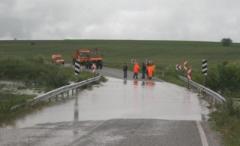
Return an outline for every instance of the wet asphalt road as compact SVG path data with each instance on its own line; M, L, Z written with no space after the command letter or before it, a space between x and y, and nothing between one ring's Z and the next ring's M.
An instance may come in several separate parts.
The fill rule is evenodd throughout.
M54 145L63 146L67 145L72 146L116 146L205 146L219 146L218 140L214 133L210 130L205 122L201 122L201 106L196 94L175 85L164 82L146 83L142 86L142 81L135 82L129 80L126 85L120 79L109 78L109 81L101 86L97 86L92 90L83 91L73 100L47 108L17 121L15 127L3 128L0 129L0 145L7 146L11 145L22 146L28 145L45 146L50 146ZM118 78L122 78L122 72L114 69L106 68L100 72L105 75ZM203 129L207 137L207 145L202 142L201 136L196 121L200 121L203 125Z
M157 120L151 119L113 119L115 120L97 121L83 121L75 123L68 122L54 123L47 123L38 125L30 128L18 129L5 129L0 131L1 137L0 142L2 146L25 146L29 145L44 146L63 146L67 145L72 146L202 146L198 133L198 129L196 127L195 122Z

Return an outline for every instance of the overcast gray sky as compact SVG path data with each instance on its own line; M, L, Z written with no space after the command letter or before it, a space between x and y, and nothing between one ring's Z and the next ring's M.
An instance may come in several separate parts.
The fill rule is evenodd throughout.
M225 37L230 37L236 42L240 42L240 0L0 0L0 39L11 39L15 38L22 39L64 39L68 38L79 39L143 39L166 40L189 40L212 41L218 41Z

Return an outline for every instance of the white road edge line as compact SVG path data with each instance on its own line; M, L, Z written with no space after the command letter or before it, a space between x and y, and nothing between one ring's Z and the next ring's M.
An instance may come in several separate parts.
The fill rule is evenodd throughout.
M206 136L206 135L201 125L200 121L196 121L196 123L199 133L202 144L202 146L209 146Z

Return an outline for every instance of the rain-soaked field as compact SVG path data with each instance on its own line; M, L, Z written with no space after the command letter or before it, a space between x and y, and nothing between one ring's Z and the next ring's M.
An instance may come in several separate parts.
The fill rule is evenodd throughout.
M59 53L63 54L64 59L71 63L72 59L72 56L75 50L81 48L101 48L101 51L104 57L104 62L111 66L122 66L122 62L129 62L131 58L135 58L141 61L148 59L152 59L159 66L170 66L175 67L175 64L182 62L185 59L189 61L193 68L199 69L203 58L208 59L209 63L209 67L215 66L215 65L227 60L233 62L240 62L239 56L240 52L240 45L236 43L229 47L223 47L221 43L211 42L204 42L182 41L155 41L113 40L70 40L48 41L0 41L0 58L9 57L21 57L26 58L30 57L43 56L50 61L51 54L55 53Z

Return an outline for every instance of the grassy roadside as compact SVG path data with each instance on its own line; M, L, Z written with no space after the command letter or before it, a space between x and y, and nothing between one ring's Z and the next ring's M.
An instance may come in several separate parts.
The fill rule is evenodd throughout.
M211 114L211 118L210 121L212 124L213 128L220 132L222 134L224 143L225 146L239 146L240 144L240 110L239 105L237 106L234 105L232 101L233 100L228 99L227 103L226 103L223 105L218 107L216 111Z
M227 101L223 105L219 105L217 106L217 110L210 115L211 119L210 120L214 128L218 131L223 135L224 144L227 146L239 146L240 144L240 106L238 100L239 102L240 96L240 67L238 63L226 62L222 62L224 63L219 63L219 65L214 68L212 68L209 72L207 80L207 86L213 90L218 92L222 94L226 99ZM202 82L202 78L196 78L197 82Z
M0 127L3 124L8 123L13 119L14 119L19 116L23 114L23 112L24 114L26 109L17 110L13 111L11 111L11 107L13 107L13 106L26 103L27 101L28 100L33 98L33 96L29 95L18 95L9 93L5 93L1 92L0 95Z
M74 75L74 71L72 67L64 67L61 65L56 65L45 62L44 58L40 57L36 57L38 58L25 59L19 58L8 58L0 60L0 69L1 71L0 76L0 80L5 80L22 82L29 88L37 88L41 90L48 91L52 89L57 88L61 86L69 84L69 82L74 81L80 81L84 79L92 77L93 75L87 72L83 72L80 76L76 76Z

